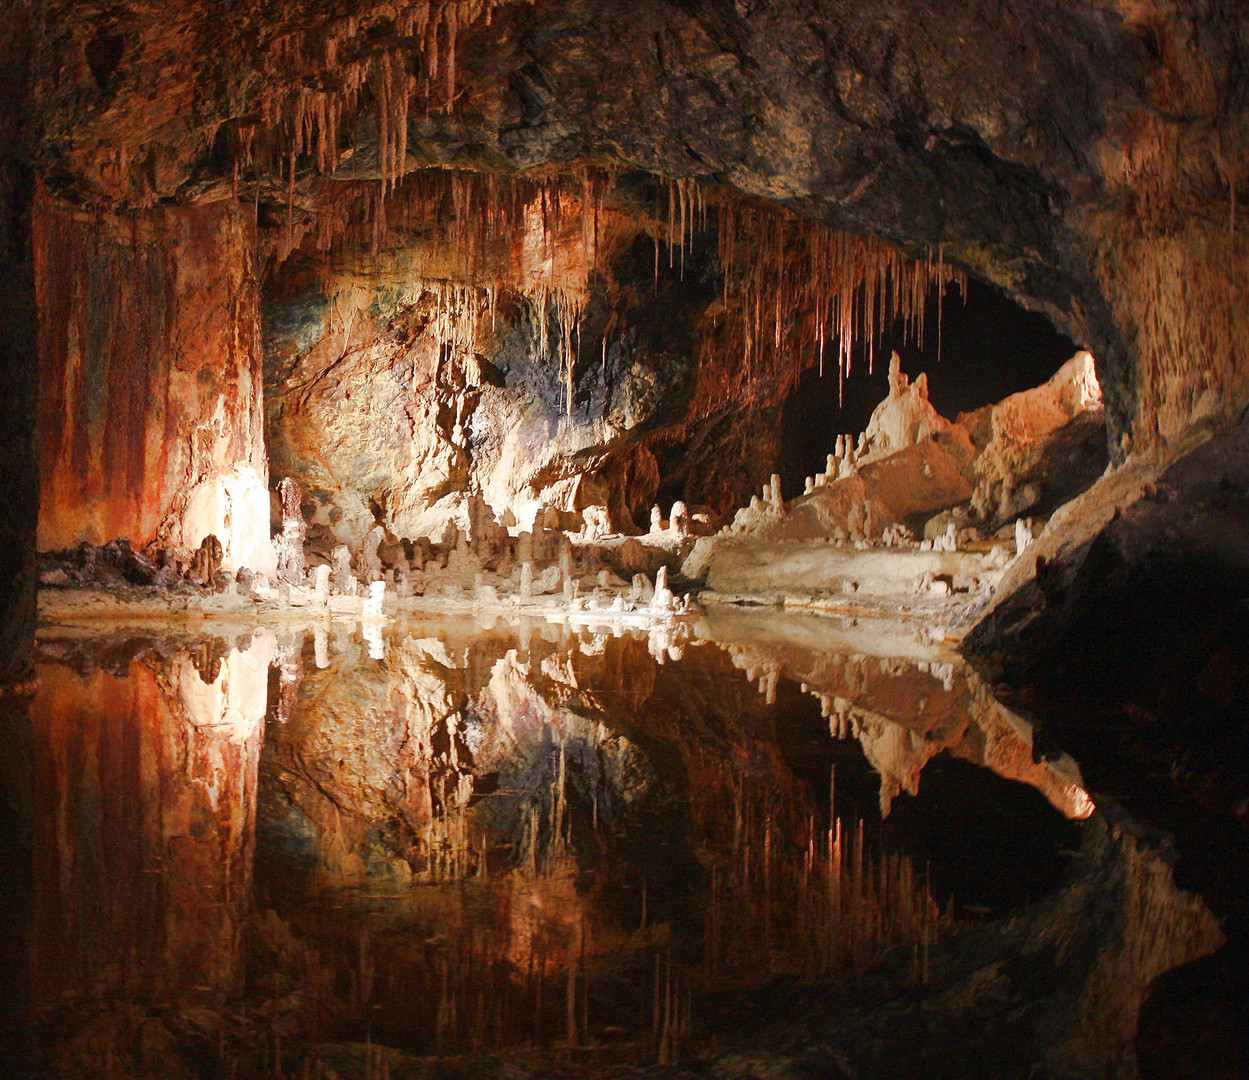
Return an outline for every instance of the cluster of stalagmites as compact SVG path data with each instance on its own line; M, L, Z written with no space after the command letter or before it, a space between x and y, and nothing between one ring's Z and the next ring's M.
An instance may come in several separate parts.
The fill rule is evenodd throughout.
M907 555L891 570L859 560L871 591L939 596L991 588L1009 562L1028 547L1049 503L1068 497L1069 463L1082 446L1076 435L1101 421L1100 394L1090 354L1080 351L1047 383L949 422L929 402L926 375L909 381L895 352L889 370L889 391L860 435L838 435L823 472L806 478L802 494L786 502L776 474L718 535L699 541L681 569L687 578L706 580L714 591L739 592L785 591L856 592L861 588L846 553L891 551ZM765 584L742 559L745 551L772 544L784 562L784 545L822 546L830 555L823 579L809 557L787 582L781 569Z
M653 506L647 534L629 537L613 534L607 507L589 506L575 513L540 506L526 530L505 510L501 521L480 494L467 498L461 516L438 540L398 538L377 523L351 549L323 527L306 525L298 483L287 477L276 488L282 526L273 538L274 576L243 567L232 575L223 568L223 545L209 534L194 553L143 555L121 539L98 549L85 544L44 569L43 584L67 586L187 583L258 602L355 614L369 621L406 607L511 608L673 616L689 610L688 598L676 597L668 583L669 570L680 567L685 578L705 580L712 594L901 594L940 597L990 588L1010 561L1031 543L1035 521L1026 514L1041 505L1044 485L1064 468L1064 432L1100 408L1100 396L1088 353L1078 353L1048 383L949 422L929 402L925 375L910 382L893 354L887 395L858 437L839 435L822 473L806 478L804 494L785 502L777 474L719 533L712 515L677 501L666 518ZM790 578L784 562L796 544L813 552ZM869 558L882 550L898 554L887 566ZM764 547L779 555L766 566L756 565Z
M676 615L688 611L688 599L676 595L668 585L668 566L661 562L648 574L655 559L635 540L607 548L595 542L606 537L608 527L589 510L581 515L583 527L575 534L564 529L566 514L552 508L539 509L529 530L521 530L500 522L484 500L477 496L468 501L468 529L453 525L443 543L395 538L380 525L373 526L355 554L344 543L333 546L326 562L323 552L310 555L319 563L308 573L315 577L314 599L333 608L351 608L353 599L363 596L363 616L381 616L389 603L412 600L487 608L530 605L576 611ZM673 532L684 537L684 508L678 503L673 512Z
M88 544L46 558L41 580L47 586L117 589L132 586L210 590L221 597L221 610L249 602L343 613L377 621L405 607L496 608L557 608L564 611L664 618L688 613L691 602L671 589L665 548L629 538L608 547L594 542L607 534L592 514L577 515L583 526L576 534L561 528L570 515L548 507L538 512L530 530L515 530L500 523L483 499L469 501L469 528L453 528L443 543L396 538L377 524L354 552L344 544L307 543L298 485L287 477L277 488L283 516L282 529L273 537L278 569L274 577L244 566L232 574L222 568L222 544L211 534L188 559L158 551L154 558L136 551L125 538L98 547ZM678 501L666 522L656 506L649 538L679 548L690 539L688 510Z
M607 536L606 511L596 517L593 506L575 516L548 507L540 509L528 531L502 524L485 501L477 496L467 502L468 529L452 526L442 543L396 538L379 524L373 527L354 551L342 543L309 542L298 485L288 477L277 486L283 526L273 538L277 568L275 577L243 566L233 575L222 569L222 544L210 534L188 560L161 551L155 559L134 550L126 539L98 547L88 545L50 558L42 576L43 585L60 586L115 587L128 585L197 586L242 599L300 608L331 610L377 620L404 606L496 607L558 607L568 611L675 616L689 611L689 598L675 594L669 584L664 543L677 549L690 539L691 516L683 503L675 503L666 522L657 506L653 511L649 546L632 537L606 547L596 542ZM562 526L580 524L577 533Z

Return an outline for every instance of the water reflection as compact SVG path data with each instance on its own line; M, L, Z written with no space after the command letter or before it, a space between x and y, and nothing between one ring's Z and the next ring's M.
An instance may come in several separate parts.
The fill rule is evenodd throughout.
M895 635L884 637L833 632L813 620L722 614L699 625L700 634L721 645L767 698L773 696L779 676L802 682L803 691L817 698L834 737L858 739L870 764L880 775L880 806L885 816L899 792L917 795L924 766L943 751L986 768L1003 777L1032 785L1069 819L1085 820L1095 809L1083 787L1078 765L1066 754L1038 759L1034 751L1031 725L1000 703L977 673L956 656Z
M41 688L35 702L35 881L32 965L34 996L45 1005L65 1000L100 1000L121 996L141 1001L222 1000L243 990L243 936L252 890L257 780L263 735L270 648L265 635L221 657L182 653L156 665L142 658L125 663L123 674L53 663L40 665Z
M785 977L818 984L891 955L898 986L928 983L931 949L960 923L959 897L933 890L931 867L888 837L879 822L901 792L917 793L926 764L946 753L1032 786L1068 819L1093 811L1070 759L1034 760L1031 734L956 657L912 641L830 632L827 622L731 617L647 633L541 623L492 626L463 621L245 629L204 639L142 632L81 636L46 632L40 644L42 688L34 706L37 738L33 993L49 1060L65 1074L103 1075L101 1060L128 1061L177 1076L228 1064L240 1076L319 1070L332 1058L307 1046L373 1040L416 1053L556 1046L636 1061L672 1062L682 1053L706 996ZM1038 798L1034 813L1056 823L1051 850L1020 850L1023 861L1043 862L1077 839Z

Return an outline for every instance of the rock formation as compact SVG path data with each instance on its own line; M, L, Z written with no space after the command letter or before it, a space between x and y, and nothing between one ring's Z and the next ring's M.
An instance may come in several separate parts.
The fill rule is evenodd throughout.
M1122 720L1106 742L1121 748L1146 727L1158 743L1120 752L1162 766L1137 787L1182 785L1242 820L1240 789L1192 777L1243 739L1244 598L1249 597L1249 303L1248 6L1230 1L1109 0L670 3L665 0L354 0L343 4L9 0L0 19L0 703L8 753L28 748L37 583L47 612L269 617L277 608L316 607L320 666L332 619L365 615L368 654L380 665L404 659L433 690L383 749L430 766L329 799L295 732L281 749L318 825L347 820L333 867L354 874L374 802L410 797L402 828L424 825L428 872L456 877L477 856L456 829L474 795L467 696L434 669L459 669L437 646L395 650L379 609L433 608L655 623L645 655L674 661L688 645L681 573L728 597L855 613L879 594L906 599L926 635L956 632L935 609L981 619L969 642L1002 676L1027 686L1078 687ZM103 987L156 985L148 947L181 956L193 993L234 993L257 759L260 640L204 679L194 661L134 683L157 719L110 734L86 714L48 712L42 764L5 770L35 784L46 818L0 822L4 866L34 866L40 897L69 890L129 952L95 973ZM973 1042L1019 1003L1019 983L1039 971L1068 1009L1002 1068L1129 1075L1141 980L1213 943L1214 933L1132 834L1100 823L1069 897L1017 927L1004 966L944 973L940 1001ZM1051 382L947 422L893 361L887 397L861 434L838 436L819 475L782 475L785 408L817 374L845 390L891 328L916 343L969 274L1047 316L1084 349ZM719 1060L712 1071L889 1074L897 1045L930 1046L931 1004L916 994L895 1008L889 1039L874 1040L849 1003L819 1061ZM142 925L94 886L91 858L130 875L138 896L158 884L110 845L133 832L150 849L175 847L206 888L161 877L164 920ZM560 705L515 692L522 660L500 661L495 714L520 726L594 693L589 651L540 657ZM271 922L263 928L298 995L352 986L352 1008L371 1000L373 945L349 942L354 965L319 987L314 960ZM42 924L33 951L2 920L0 969L37 957L40 1000L58 1001L82 926ZM913 761L930 747L881 726L869 742L892 787L913 786ZM1120 949L1084 954L1047 922L1116 928ZM112 802L87 787L43 788L49 771L127 779ZM286 988L275 978L263 1029L281 1073ZM47 1067L71 1076L111 1058L88 1038ZM126 1036L161 1074L162 1024L136 1020ZM560 855L563 796L542 805L547 841L513 849ZM561 750L547 764L575 786L597 759ZM21 1030L24 997L0 993L0 1032ZM568 1054L578 1047L577 972L569 965ZM280 676L284 720L295 724L294 663ZM477 1003L450 997L421 1014L467 1017ZM590 744L588 725L559 718L551 728ZM421 969L420 986L451 985L447 966ZM450 937L445 956L477 956L473 942ZM174 684L188 690L171 709L155 700ZM374 1059L333 1072L382 1075ZM192 829L193 806L220 815ZM732 796L732 774L706 789Z
M289 477L284 477L278 487L278 492L281 514L281 531L276 541L278 574L281 579L292 584L303 584L304 576L306 527L301 510L301 491L299 485Z
M887 396L873 412L861 437L838 436L825 473L809 479L806 491L787 503L780 499L777 477L717 535L698 541L682 569L687 577L705 580L717 594L760 599L783 595L809 603L840 594L947 596L956 591L988 593L1002 575L1004 549L981 537L1008 531L1017 555L1031 542L1033 524L1019 513L1041 505L1052 506L1078 488L1082 474L1071 466L1071 447L1103 422L1097 383L1087 353L1078 353L1045 386L1016 395L953 422L941 417L930 403L925 376L909 382L895 352L890 366ZM1082 476L1086 486L1095 480L1086 465ZM891 554L867 554L867 550L884 548Z

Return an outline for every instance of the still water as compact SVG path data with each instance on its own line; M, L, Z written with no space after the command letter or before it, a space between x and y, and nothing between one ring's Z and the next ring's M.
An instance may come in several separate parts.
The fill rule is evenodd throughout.
M30 782L33 863L29 979L35 1057L47 1076L299 1077L431 1075L429 1061L504 1060L521 1076L538 1060L576 1071L710 1060L771 1018L751 1010L804 988L833 986L879 970L890 993L923 994L942 950L963 933L1035 906L1058 890L1094 810L1070 758L1034 754L1032 733L958 657L901 634L811 620L730 615L668 630L415 620L373 628L351 623L189 629L46 629L40 636Z

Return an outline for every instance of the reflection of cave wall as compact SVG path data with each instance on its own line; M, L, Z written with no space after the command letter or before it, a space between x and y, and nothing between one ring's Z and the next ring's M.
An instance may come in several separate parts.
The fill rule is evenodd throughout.
M117 662L117 675L98 668L80 674L56 662L41 665L42 686L32 706L38 748L33 779L37 821L31 966L35 1009L46 1018L70 992L99 1001L205 1001L238 993L243 978L242 927L250 913L256 780L265 711L269 648L263 635L248 648L231 650L209 683L186 658L168 664L156 659Z

